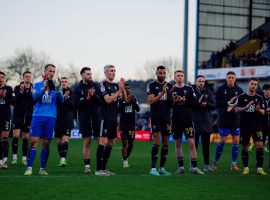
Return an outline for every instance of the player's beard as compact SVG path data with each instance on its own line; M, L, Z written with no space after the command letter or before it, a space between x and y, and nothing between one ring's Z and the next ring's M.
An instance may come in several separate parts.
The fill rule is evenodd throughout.
M163 83L165 80L165 78L161 77L157 77L158 82Z

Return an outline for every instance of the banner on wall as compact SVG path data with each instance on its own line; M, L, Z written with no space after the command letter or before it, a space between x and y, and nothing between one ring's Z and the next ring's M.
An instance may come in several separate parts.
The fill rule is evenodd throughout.
M225 79L226 75L228 71L234 71L236 74L237 79L247 79L253 77L261 78L265 78L270 77L270 66L248 66L244 67L226 68L221 68L203 69L199 69L198 71L198 75L204 75L206 80L220 80Z
M149 141L151 136L150 131L146 131L140 130L141 131L136 131L135 140L145 141ZM74 139L81 139L82 137L80 133L79 134L79 129L73 129L71 132L71 138ZM118 139L121 139L120 133L119 129L117 135Z
M135 140L140 141L150 141L151 133L148 129L147 131L145 130L138 130L137 132L136 130ZM79 134L79 129L76 128L71 131L71 138L74 139L81 139L82 137L80 133ZM118 129L117 138L117 139L121 139L120 131ZM172 135L170 135L169 141L172 142L174 142ZM186 140L184 136L183 135L182 142L186 142Z

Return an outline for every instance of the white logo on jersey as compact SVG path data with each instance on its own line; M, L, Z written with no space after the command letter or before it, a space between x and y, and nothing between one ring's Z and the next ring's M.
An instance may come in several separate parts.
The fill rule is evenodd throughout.
M105 92L105 89L104 85L101 85L100 88L101 92Z
M250 105L248 109L246 109L246 112L255 112L255 104L251 104L253 105Z
M159 99L162 100L167 100L167 93L163 93L165 94Z
M47 90L44 95L42 97L42 103L46 103L51 104L52 100L52 96L50 93L49 95Z
M125 113L132 113L132 109L133 111L132 106L132 105L128 106L125 106Z

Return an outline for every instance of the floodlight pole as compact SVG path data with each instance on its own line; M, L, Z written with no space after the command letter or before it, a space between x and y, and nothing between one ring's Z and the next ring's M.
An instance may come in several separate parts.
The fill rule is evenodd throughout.
M198 61L198 57L199 49L198 48L199 44L198 46L199 38L199 10L200 0L196 0L196 34L195 39L196 37L195 56L195 68L194 66L195 71L194 76L194 80L196 80L196 76L198 75L198 68L199 64Z
M188 51L188 0L185 0L184 18L184 38L183 45L184 43L183 50L183 67L185 82L187 82L188 72L187 67Z

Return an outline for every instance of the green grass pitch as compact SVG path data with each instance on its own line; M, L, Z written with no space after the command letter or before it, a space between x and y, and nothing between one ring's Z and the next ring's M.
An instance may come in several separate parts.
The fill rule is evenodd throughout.
M134 149L129 160L130 168L122 169L121 152L121 144L119 140L113 149L110 161L108 166L111 171L116 172L116 176L104 177L100 177L94 176L95 164L96 142L93 140L91 149L92 153L91 166L92 170L91 174L83 174L82 144L82 140L71 140L67 159L68 165L64 168L57 167L59 160L55 141L52 142L50 155L47 170L50 176L44 177L38 175L40 153L39 149L33 168L33 175L30 177L24 177L23 175L25 168L20 162L16 165L9 164L9 170L0 169L0 200L8 199L12 200L17 199L66 199L139 199L164 199L168 200L175 199L216 199L220 200L225 199L269 199L270 175L263 177L256 175L255 166L255 150L250 155L250 162L251 174L245 177L238 172L230 170L231 144L226 144L219 164L220 170L202 175L194 175L188 171L188 146L184 143L185 162L186 174L155 177L149 175L151 142L135 142ZM174 143L171 143L169 155L166 165L167 170L171 172L175 172L177 168L177 164L174 151ZM269 173L269 154L265 153L264 169ZM201 146L199 146L199 167L203 169ZM210 157L213 160L216 144L211 144ZM238 165L241 166L241 153L239 153ZM20 153L17 161L21 160ZM11 161L11 151L9 161Z

